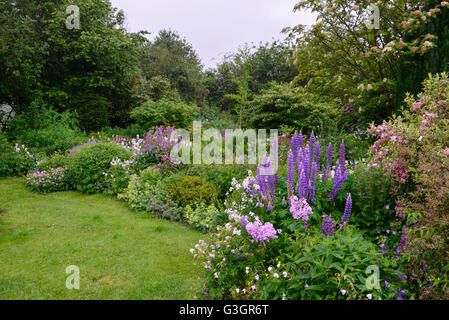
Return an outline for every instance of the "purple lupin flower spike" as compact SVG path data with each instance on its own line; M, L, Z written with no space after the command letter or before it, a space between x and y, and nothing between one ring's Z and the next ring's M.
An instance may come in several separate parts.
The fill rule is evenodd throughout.
M296 157L297 159L298 152L300 148L300 137L296 132L295 134L291 140L291 146L290 144L291 150L293 156L296 163Z
M287 184L289 197L291 197L293 195L295 180L295 170L296 168L295 163L294 156L292 152L291 151L288 155L288 159L287 176Z
M306 197L307 193L307 178L303 169L300 174L298 188L298 192L299 198L301 198Z
M310 182L309 199L312 202L310 203L314 203L315 198L315 194L316 182L318 172L317 163L313 161L312 165Z
M337 170L336 173L336 179L334 179L333 189L331 191L328 197L328 201L332 202L334 201L337 194L343 183L346 182L348 175L349 175L347 171L344 172L337 176L337 172L340 170Z
M315 145L316 139L314 134L312 130L312 132L310 137L309 146L309 150L310 160L311 162L315 161L315 151L316 153Z
M348 194L348 199L347 197L346 203L345 210L341 221L340 228L343 228L344 227L346 223L349 219L351 213L352 207L352 201L351 194Z
M321 227L321 232L326 236L332 236L335 232L335 228L334 221L331 215L328 216L326 215L323 216L323 221Z
M346 171L346 167L345 150L345 145L343 140L340 146L340 169L344 172Z
M329 170L332 170L332 162L333 158L332 160L333 154L333 147L331 143L330 143L328 147L327 158L327 164L326 168Z
M315 162L317 162L318 168L320 168L321 152L321 147L319 141L317 141L316 144L316 158Z
M322 170L322 182L325 183L327 182L327 169L325 165Z

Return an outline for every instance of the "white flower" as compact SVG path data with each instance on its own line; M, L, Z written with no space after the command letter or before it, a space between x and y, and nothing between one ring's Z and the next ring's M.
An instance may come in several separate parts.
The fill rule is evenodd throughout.
M268 269L269 273L270 272L272 271L272 267L270 266Z
M195 249L191 248L193 249L190 249L190 253L193 254L195 253Z
M256 286L254 285L250 287L252 288L251 289L254 291L256 290Z
M342 289L341 288L341 293L344 297L346 293L346 290Z
M373 299L372 298L372 294L368 294L366 295L369 300Z
M284 278L286 278L288 274L287 273L285 270L283 273Z
M279 278L279 276L276 272L273 276L275 278Z
M236 291L237 295L240 291L240 289L237 288Z

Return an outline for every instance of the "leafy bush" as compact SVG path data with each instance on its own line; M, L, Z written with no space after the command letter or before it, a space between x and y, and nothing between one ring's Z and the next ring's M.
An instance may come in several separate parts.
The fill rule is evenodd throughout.
M360 233L348 227L337 232L332 238L319 233L307 235L298 233L298 239L292 243L291 247L287 249L276 267L272 267L261 282L260 297L264 299L280 299L284 297L294 300L328 299L394 299L400 296L404 298L410 298L410 295L404 296L406 283L401 277L396 261L380 256L380 252L374 244L364 239ZM381 272L379 281L380 285L377 290L366 287L368 277L373 271L367 272L369 266L376 268ZM278 276L273 275L278 272Z
M173 221L179 221L183 219L183 209L169 199L165 193L164 185L160 182L150 183L141 181L137 175L133 175L130 180L128 187L123 194L119 194L119 199L126 200L130 208L151 213L155 218L164 218Z
M193 176L198 176L207 181L219 187L219 192L218 196L220 200L225 200L226 194L231 186L232 179L242 179L246 177L248 170L252 166L244 165L190 165L185 167L182 172L186 175Z
M447 241L449 232L449 119L449 76L444 73L430 77L424 83L424 91L415 99L409 95L406 100L408 107L402 110L403 115L392 119L376 127L373 125L370 131L373 135L379 138L372 147L373 154L373 165L381 167L390 174L394 187L393 191L398 194L398 198L395 209L397 215L405 220L406 225L405 234L406 244L404 248L408 263L410 279L421 298L449 298L449 270L441 267L449 265L449 242Z
M215 229L216 226L220 218L220 213L218 209L213 205L206 206L204 203L200 203L195 209L188 205L185 208L185 214L186 222L192 227L198 230L203 231L207 231Z
M358 164L354 172L348 179L347 186L353 200L353 205L352 209L353 213L351 220L352 224L358 227L369 237L374 240L380 236L385 234L386 230L391 230L395 228L391 225L397 221L397 217L394 208L396 201L395 197L391 192L391 181L390 177L378 168L369 167L362 163Z
M18 115L8 126L8 136L21 144L27 145L31 150L45 153L46 155L50 155L56 152L64 152L72 148L78 144L86 140L84 136L78 128L78 123L73 114L68 112L60 113L50 110L45 109L41 111L36 111L31 114Z
M108 186L110 185L106 179L105 176L113 166L112 166L111 162L116 159L128 160L131 156L131 152L121 146L110 143L95 143L97 144L87 145L75 152L71 157L68 168L68 179L76 188L78 190L85 193L103 192L108 190Z
M64 155L59 153L54 153L51 157L47 157L37 163L37 169L42 170L48 170L52 168L64 167L68 166L69 161L68 157Z
M252 118L253 127L262 128L279 128L280 125L285 125L296 128L302 129L302 133L310 134L314 129L316 134L326 133L334 128L339 127L344 130L342 126L343 114L342 109L337 101L332 101L307 92L300 88L295 88L287 84L272 84L271 88L265 90L258 96L253 101L254 112Z
M141 137L145 136L148 130L148 128L142 128L140 125L136 124L132 124L125 128L115 127L113 128L109 127L105 127L100 130L102 132L102 136L109 136L107 137L117 136L130 138L134 138L138 136Z
M142 127L146 128L150 128L161 125L164 125L168 123L172 124L176 124L177 127L186 128L190 126L195 116L199 114L199 110L198 106L186 104L182 102L171 101L166 99L163 99L159 101L147 101L141 106L134 109L130 112L130 117Z
M184 176L172 184L167 187L167 192L171 199L176 201L182 206L186 206L188 205L195 206L202 202L204 202L209 205L214 203L217 199L218 194L218 190L216 186L199 177L193 176Z
M144 183L150 183L160 179L161 177L161 173L159 169L155 167L148 167L140 172L140 178L143 184Z
M51 168L48 170L41 171L35 170L28 173L26 177L27 185L32 191L42 193L47 193L61 191L66 191L69 187L66 182L65 179L66 168L59 167L57 168Z
M36 166L36 159L28 150L24 145L19 146L18 143L14 146L9 145L4 137L2 142L0 140L0 177L23 176L30 170Z

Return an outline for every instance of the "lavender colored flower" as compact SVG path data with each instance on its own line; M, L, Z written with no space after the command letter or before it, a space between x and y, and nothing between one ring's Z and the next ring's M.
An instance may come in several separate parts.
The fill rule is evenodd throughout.
M333 158L333 147L331 143L330 143L328 147L327 158L327 164L326 168L329 170L333 169L332 168Z
M295 171L296 167L295 166L295 162L294 155L291 153L289 153L288 156L287 176L287 182L288 192L289 196L293 195L295 179Z
M310 203L314 203L315 197L316 181L318 173L317 163L315 162L313 162L310 176L310 181L309 200L312 202Z
M294 219L299 220L297 219L301 219L304 221L308 221L310 216L313 212L312 208L310 207L305 198L301 198L299 199L295 196L294 196L290 198L290 211L292 214Z
M405 249L406 241L406 231L404 227L402 230L401 238L399 243L396 249L395 254L398 256L400 256L404 250ZM425 266L425 263L424 264Z
M321 227L321 232L326 236L330 236L334 235L335 231L335 226L334 221L331 215L324 215L323 217L323 221Z
M334 179L333 188L330 193L328 197L328 199L331 203L332 202L334 201L337 194L343 183L346 182L347 178L348 178L349 174L347 171L343 172L340 172L340 170L336 170L335 178Z
M247 231L255 241L261 243L265 246L267 242L278 237L279 230L276 230L271 223L267 223L263 224L262 223L259 219L256 219L256 221L252 223L248 223L246 226Z
M315 154L316 150L315 148L316 138L313 132L313 130L310 136L309 147L310 162L311 160L311 162L315 161Z
M346 223L349 219L351 213L352 205L352 201L351 194L349 194L347 200L346 199L346 204L343 216L341 221L340 228L343 228Z
M340 170L343 172L347 171L346 170L346 166L345 149L345 145L343 140L340 146L340 160L339 158L340 166Z

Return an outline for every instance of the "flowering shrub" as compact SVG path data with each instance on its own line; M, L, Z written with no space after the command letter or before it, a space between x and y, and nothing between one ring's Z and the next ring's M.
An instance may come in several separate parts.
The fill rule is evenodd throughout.
M130 159L130 151L121 146L110 143L94 143L83 147L72 155L69 163L67 175L69 180L77 190L86 193L107 192L111 189L111 184L117 186L112 189L116 191L119 187L123 187L122 180L113 180L119 178L114 173L126 174L127 167L118 166L117 159Z
M191 206L195 206L202 202L204 202L209 205L215 203L218 195L218 191L216 186L199 177L193 176L183 176L171 184L167 188L167 193L173 201L177 201L180 205L185 206L189 205Z
M127 201L130 208L151 213L154 217L168 219L172 221L182 221L184 214L184 210L175 203L171 201L165 193L164 186L160 183L150 183L144 182L142 183L137 175L133 175L130 180L128 188L123 193L118 195L118 198Z
M28 173L26 177L27 185L33 192L47 193L60 191L64 191L68 190L68 186L65 180L66 168L59 167L57 168L50 168L49 170L39 171L36 169Z
M448 213L449 203L449 135L449 79L446 73L430 77L424 82L423 92L415 99L409 95L406 100L408 108L402 111L404 115L385 122L379 126L372 126L370 132L380 139L372 146L373 158L373 166L379 166L391 175L393 182L393 190L398 196L395 209L396 214L405 220L406 226L404 233L407 239L404 244L405 254L408 260L409 273L409 282L414 283L415 289L422 298L439 297L449 298L449 289L446 284L449 279L449 272L440 266L449 264L447 235L449 231Z
M185 218L188 225L196 229L201 231L205 231L214 230L219 223L221 215L218 209L213 205L206 206L204 203L200 203L196 208L193 208L189 205L185 207Z
M13 146L9 145L5 138L4 141L0 141L0 177L19 176L24 176L30 170L36 166L37 161L36 157L32 155L24 145L20 145L16 144Z

